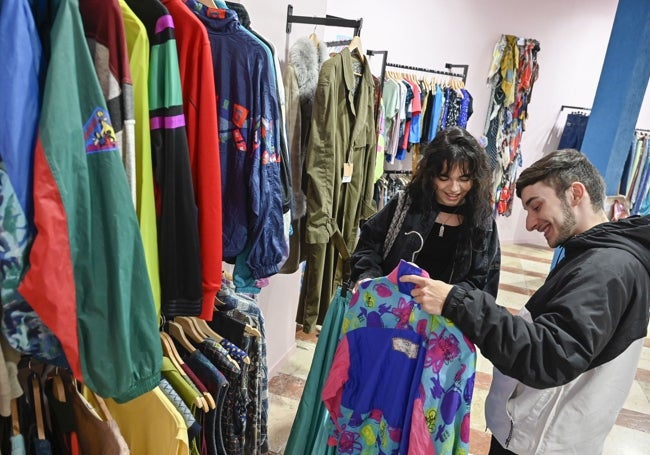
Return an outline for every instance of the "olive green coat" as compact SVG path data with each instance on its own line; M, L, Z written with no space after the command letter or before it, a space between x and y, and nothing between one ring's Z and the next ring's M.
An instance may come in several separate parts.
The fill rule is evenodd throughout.
M356 245L360 220L369 218L375 211L373 196L373 176L376 152L376 141L373 105L374 84L368 61L358 66L361 76L355 76L354 59L349 49L345 48L342 52L325 61L321 69L312 112L312 121L306 158L307 186L307 213L304 246L306 253L306 263L297 318L297 322L302 323L304 332L311 332L315 324L322 322L333 293L341 279L339 252L335 248L332 241L334 235L340 233L349 251L353 251ZM353 171L349 183L343 183L344 163L352 163Z

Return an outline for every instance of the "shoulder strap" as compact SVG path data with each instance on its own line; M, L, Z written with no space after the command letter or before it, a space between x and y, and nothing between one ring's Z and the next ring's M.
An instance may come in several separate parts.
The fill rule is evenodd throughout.
M335 232L332 237L333 243L335 247L338 251L341 257L342 261L341 294L342 298L347 296L347 291L351 288L350 279L351 272L350 257L350 253L347 247L341 232L337 227Z
M385 241L384 242L382 253L382 258L386 259L400 231L407 212L409 210L411 201L406 191L400 191L398 194L398 200L397 205L389 226Z

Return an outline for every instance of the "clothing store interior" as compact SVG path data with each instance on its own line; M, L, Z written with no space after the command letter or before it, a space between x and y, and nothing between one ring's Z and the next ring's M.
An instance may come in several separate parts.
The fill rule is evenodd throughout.
M650 97L646 90L650 73L650 1L598 0L404 2L324 0L291 1L151 0L17 0L0 3L0 48L10 70L0 74L5 99L0 146L0 208L2 269L0 359L0 454L147 454L292 455L407 453L372 449L382 438L354 420L375 418L343 408L344 384L325 406L323 391L332 388L331 368L366 368L353 352L341 364L337 347L349 329L343 315L358 289L350 279L350 262L364 222L406 189L427 146L445 128L462 127L484 148L491 177L489 194L501 254L497 304L517 315L561 258L540 232L526 230L526 212L514 189L519 172L554 150L580 149L603 175L606 188L605 210L610 220L650 215ZM439 406L421 422L404 417L405 425L429 424L431 453L488 455L491 438L484 411L494 365L469 343L473 358L466 371L441 387ZM605 455L650 453L650 337L646 336L630 392L602 446ZM374 373L392 395L401 368L387 362ZM454 231L454 210L434 230L441 237ZM463 398L466 412L461 416L451 395Z

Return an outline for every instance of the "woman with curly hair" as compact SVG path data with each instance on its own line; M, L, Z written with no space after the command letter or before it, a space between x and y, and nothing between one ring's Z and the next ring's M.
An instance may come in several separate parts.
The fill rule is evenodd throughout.
M425 147L412 179L404 191L390 200L384 208L363 224L358 244L351 258L351 282L358 284L364 280L388 275L398 264L401 259L412 262L422 269L426 270L431 278L486 291L496 297L499 282L500 250L498 235L492 211L490 172L486 153L473 136L460 127L449 127L439 132L431 143Z

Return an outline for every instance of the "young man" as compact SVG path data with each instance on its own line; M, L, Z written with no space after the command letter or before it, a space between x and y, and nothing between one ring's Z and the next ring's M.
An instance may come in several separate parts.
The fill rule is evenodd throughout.
M448 317L475 343L495 367L492 384L486 403L486 419L493 436L490 454L596 454L602 452L605 439L611 429L631 387L647 330L650 304L650 217L633 217L609 223L604 210L604 182L599 173L583 154L574 150L562 150L549 154L522 172L517 182L517 192L527 213L526 229L541 231L550 247L564 246L566 254L517 316L513 316L487 293L461 284L456 286L416 276L406 276L402 280L417 284L411 295L426 311Z

